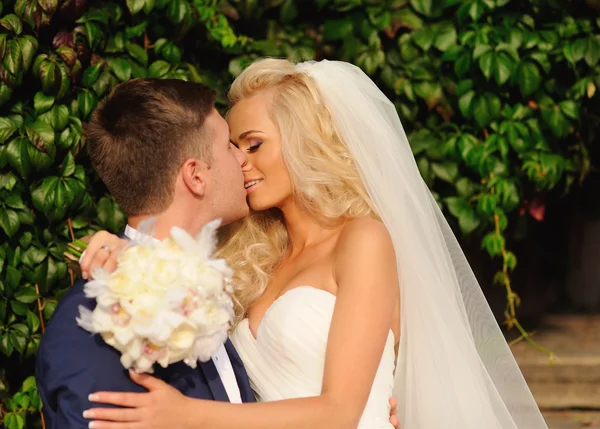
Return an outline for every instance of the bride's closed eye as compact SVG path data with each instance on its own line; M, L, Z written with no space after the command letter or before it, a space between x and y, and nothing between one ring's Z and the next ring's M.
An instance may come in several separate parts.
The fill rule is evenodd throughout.
M249 153L253 153L257 151L263 143L262 141L256 141L258 142L251 143L247 149L245 150Z

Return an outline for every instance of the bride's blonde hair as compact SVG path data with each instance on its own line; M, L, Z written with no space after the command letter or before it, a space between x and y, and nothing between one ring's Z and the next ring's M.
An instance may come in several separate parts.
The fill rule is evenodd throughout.
M323 222L332 222L364 216L378 218L360 177L358 170L325 105L316 84L308 74L297 70L294 63L281 59L263 59L255 62L243 71L233 83L228 96L231 105L260 92L270 90L274 92L269 112L270 118L279 129L281 136L283 158L291 179L294 197L299 206ZM289 239L281 213L277 208L259 212L253 211L244 219L221 229L219 256L227 259L235 271L236 297L239 304L236 313L238 320L244 316L246 311L263 293L275 268L284 256L289 244Z

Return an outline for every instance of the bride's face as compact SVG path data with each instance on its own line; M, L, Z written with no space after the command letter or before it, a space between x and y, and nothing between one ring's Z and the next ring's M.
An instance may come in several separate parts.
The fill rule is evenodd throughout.
M232 142L247 154L249 164L244 172L246 189L249 206L254 210L259 211L275 207L281 207L291 200L292 186L288 170L285 164L282 153L282 139L279 129L270 118L267 110L272 98L271 92L265 91L240 101L234 105L228 116Z

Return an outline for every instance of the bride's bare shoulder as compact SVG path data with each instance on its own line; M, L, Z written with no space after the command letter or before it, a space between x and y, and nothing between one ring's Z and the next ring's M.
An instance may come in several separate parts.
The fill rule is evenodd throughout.
M385 225L380 221L366 217L360 217L352 220L346 223L343 228L338 239L335 252L339 256L344 256L362 254L373 251L382 252L386 252L393 251L392 241L389 233Z

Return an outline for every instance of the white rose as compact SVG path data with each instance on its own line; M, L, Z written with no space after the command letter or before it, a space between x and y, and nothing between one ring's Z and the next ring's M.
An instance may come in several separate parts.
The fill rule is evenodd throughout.
M113 330L115 326L110 310L104 310L98 307L97 310L93 312L92 317L92 325L95 332L100 333L109 332Z
M168 346L175 349L184 350L190 349L194 343L196 335L196 331L189 325L183 324L176 328L172 333L168 341Z
M194 355L202 362L207 362L225 342L227 339L228 334L226 330L220 330L210 335L202 336L197 338L194 344Z
M222 274L216 270L210 267L208 267L203 270L200 281L200 288L204 291L206 295L211 296L218 296L222 292L224 287Z

